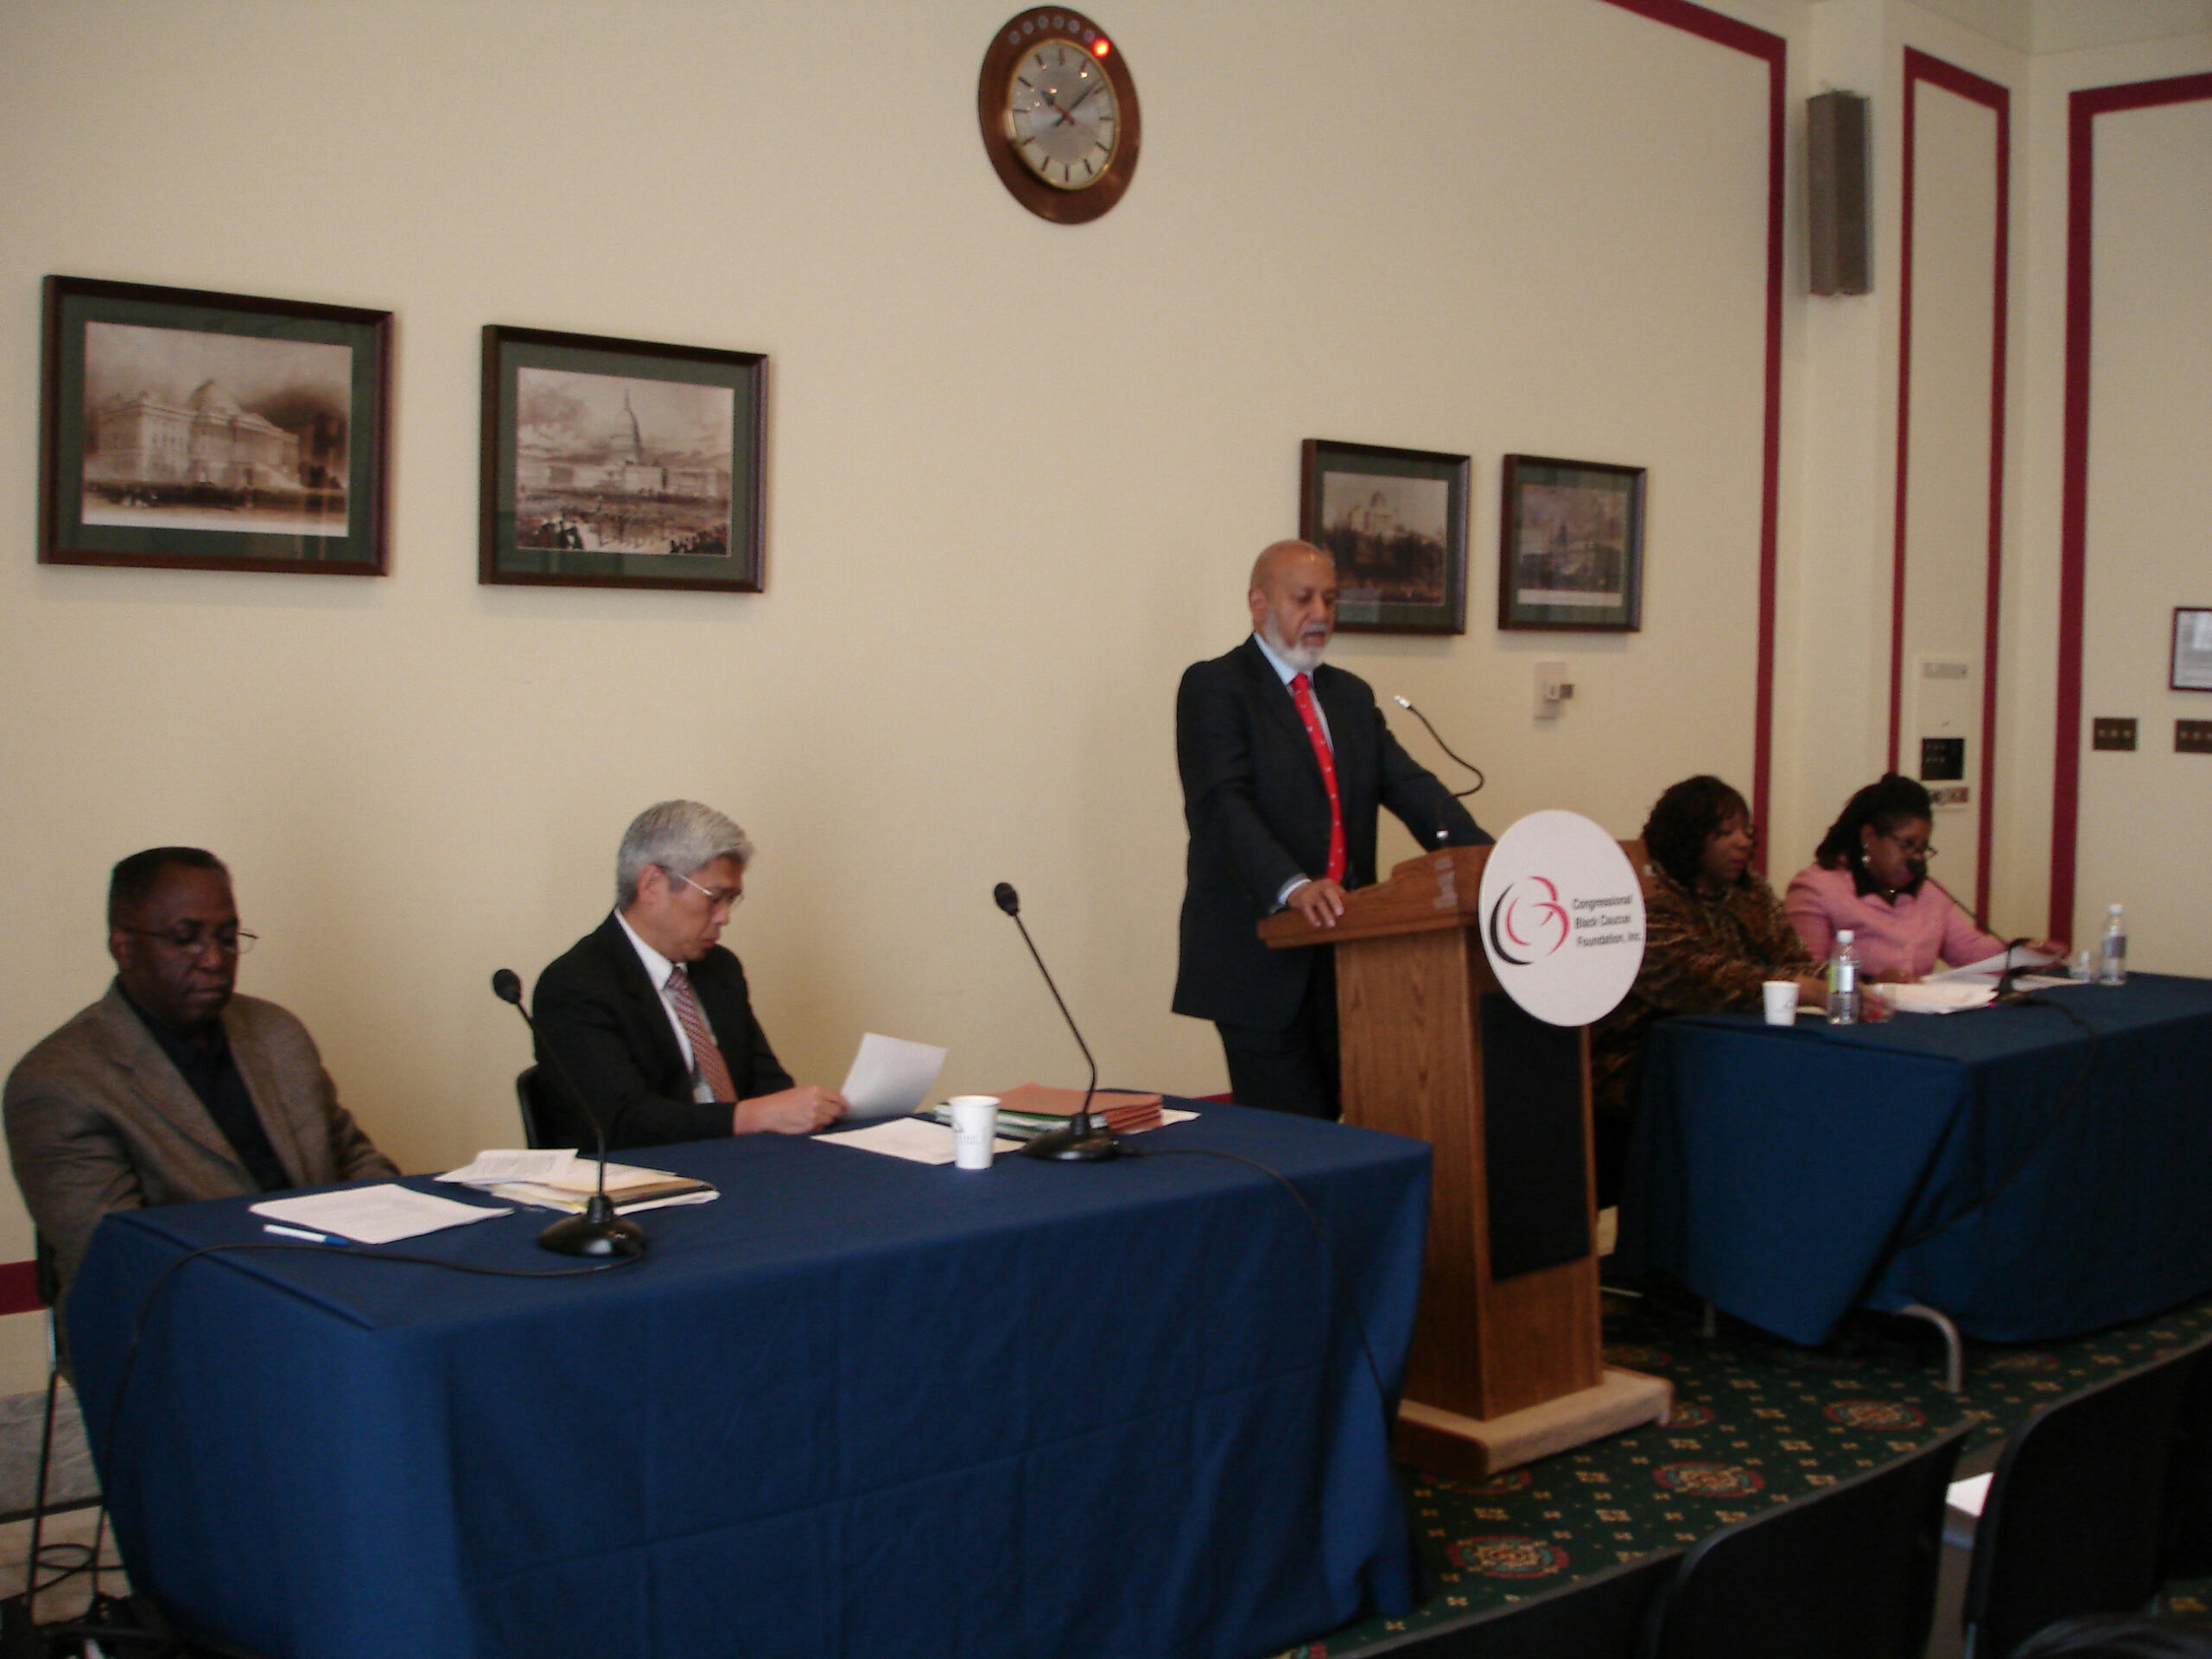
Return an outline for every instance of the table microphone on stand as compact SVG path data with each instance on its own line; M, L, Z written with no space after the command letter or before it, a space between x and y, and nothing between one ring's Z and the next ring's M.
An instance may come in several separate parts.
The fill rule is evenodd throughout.
M994 887L993 897L999 908L1014 919L1090 1067L1090 1076L1082 1106L1065 1129L1052 1131L1031 1140L1021 1148L1027 1156L1061 1161L1099 1161L1122 1156L1122 1148L1111 1133L1095 1124L1089 1111L1097 1074L1096 1063L1020 916L1019 895L1011 884L1001 881Z
M2019 969L2015 959L2015 953L2031 942L2025 936L2008 942L2005 952L2005 963L1997 984L1994 1000L1996 1003L2011 1005L2034 1004L2040 1001L2032 993L2018 988L2013 982Z
M563 1255L598 1256L637 1256L645 1254L649 1241L637 1224L616 1213L606 1194L607 1128L589 1106L556 1049L538 1044L553 1064L575 1104L596 1135L598 1185L583 1213L563 1217L550 1224L538 1236L539 1248ZM512 969L502 968L492 976L492 988L500 999L516 1007L536 1039L535 1022L523 1001L521 980Z

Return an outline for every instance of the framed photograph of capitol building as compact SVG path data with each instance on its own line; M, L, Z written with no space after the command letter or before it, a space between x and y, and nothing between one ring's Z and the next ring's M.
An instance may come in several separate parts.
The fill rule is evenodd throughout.
M753 593L764 589L763 504L766 356L753 353L494 326L484 328L480 581L485 583L693 589Z
M385 572L387 426L391 370L391 312L50 275L45 281L39 560L42 563L374 575Z
M1299 537L1332 553L1340 585L1337 621L1339 631L1404 633L1463 633L1465 623L1468 507L1471 464L1469 456L1309 438L1302 445Z
M1503 463L1498 627L1506 630L1638 632L1641 622L1645 468L1509 454Z

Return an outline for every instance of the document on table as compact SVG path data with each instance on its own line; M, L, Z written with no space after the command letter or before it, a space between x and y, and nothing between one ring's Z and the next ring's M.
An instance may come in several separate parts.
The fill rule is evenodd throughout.
M254 1214L366 1244L387 1243L514 1212L507 1207L488 1208L424 1193L393 1183L264 1201L250 1206Z
M503 1183L560 1183L569 1179L578 1160L575 1149L496 1149L480 1151L471 1163L436 1177L439 1181L490 1188Z
M814 1140L826 1144L839 1145L929 1165L947 1165L956 1158L952 1129L918 1117L893 1118L855 1129L813 1136ZM1020 1151L1020 1142L997 1136L993 1142L994 1154Z
M2056 955L2022 945L1991 956L1981 960L1925 976L1923 983L1938 983L1953 981L1981 980L1993 982L2006 969L2008 954L2015 969L2047 966L2060 960Z
M946 1049L868 1033L863 1036L842 1091L849 1103L848 1122L902 1118L919 1108L934 1084L948 1053Z

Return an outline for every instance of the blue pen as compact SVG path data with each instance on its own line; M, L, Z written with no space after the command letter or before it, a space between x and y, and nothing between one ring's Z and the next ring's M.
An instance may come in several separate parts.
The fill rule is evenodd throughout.
M352 1243L346 1239L271 1223L265 1223L263 1230L266 1233L320 1244L341 1245Z

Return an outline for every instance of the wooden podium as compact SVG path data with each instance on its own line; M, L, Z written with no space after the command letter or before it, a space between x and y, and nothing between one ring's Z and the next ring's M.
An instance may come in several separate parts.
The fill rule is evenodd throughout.
M1315 929L1293 910L1267 918L1259 931L1271 948L1335 947L1344 1122L1428 1141L1436 1153L1422 1298L1395 1440L1398 1453L1420 1467L1473 1479L1669 1414L1672 1389L1665 1381L1602 1363L1586 1028L1547 1027L1522 1011L1499 987L1480 939L1479 888L1489 848L1442 849L1399 864L1383 883L1351 892L1335 929Z

